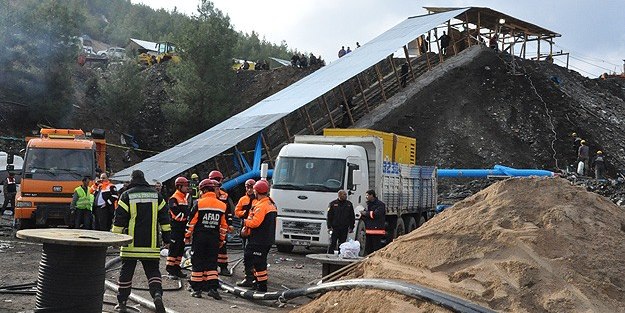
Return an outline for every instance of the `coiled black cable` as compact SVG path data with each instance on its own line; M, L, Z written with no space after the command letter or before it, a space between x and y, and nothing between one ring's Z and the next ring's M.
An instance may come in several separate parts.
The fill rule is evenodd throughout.
M105 273L104 267L100 265L105 262L106 252L106 247L73 246L44 243L40 262L38 275L35 312L72 313L76 312L91 313L102 313Z

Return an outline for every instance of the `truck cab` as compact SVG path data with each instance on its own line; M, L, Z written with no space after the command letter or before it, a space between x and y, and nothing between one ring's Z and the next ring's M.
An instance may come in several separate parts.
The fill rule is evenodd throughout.
M16 197L16 206L14 216L15 229L31 228L36 226L63 225L69 225L69 208L75 188L80 185L83 177L94 178L98 167L103 171L105 170L105 144L103 130L100 139L88 138L82 130L58 129L42 129L40 137L36 138L30 138L27 145L22 172L21 188Z
M318 246L323 247L328 245L329 237L326 220L329 202L336 199L339 190L347 190L349 199L354 205L355 213L361 211L367 185L363 183L367 174L366 150L359 146L347 145L301 144L295 143L286 146L281 150L273 174L273 179L271 195L278 207L276 242L278 249L283 252L291 251L294 246Z

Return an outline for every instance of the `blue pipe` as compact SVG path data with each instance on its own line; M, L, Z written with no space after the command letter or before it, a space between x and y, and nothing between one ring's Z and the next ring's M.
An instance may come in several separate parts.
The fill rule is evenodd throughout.
M258 179L260 176L260 169L256 170L254 170L250 172L245 173L237 177L231 179L225 182L222 186L226 191L228 191L241 184L244 184L246 180L251 179ZM267 174L269 179L270 178L271 178L273 173L273 169L269 169Z
M555 175L553 172L545 170L529 169L516 169L500 165L495 165L493 169L438 169L437 172L439 178L457 178L461 177L472 178L484 178L490 176L506 176L517 177L540 176L545 176L550 177Z

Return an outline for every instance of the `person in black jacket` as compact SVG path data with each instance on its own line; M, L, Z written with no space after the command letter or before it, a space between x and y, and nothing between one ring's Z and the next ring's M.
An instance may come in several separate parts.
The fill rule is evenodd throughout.
M133 241L129 245L121 247L120 252L122 266L119 274L117 299L119 303L116 309L120 312L129 312L126 303L132 288L132 281L137 261L141 261L143 268L148 280L149 291L154 300L155 311L159 313L166 313L162 298L163 293L161 275L159 268L160 248L158 241L159 227L162 235L163 244L169 245L171 228L168 210L165 202L161 195L146 182L143 171L136 170L131 173L131 180L127 190L121 196L115 210L112 233L127 233L133 237Z
M327 218L327 223L328 231L331 236L327 254L328 252L330 254L340 246L340 244L346 241L348 233L352 233L355 221L355 217L353 205L347 198L347 194L345 190L340 190L338 193L338 198L329 203Z
M366 193L367 209L360 212L360 219L364 220L365 226L366 239L365 248L365 254L369 254L376 251L382 247L382 241L386 234L385 231L385 219L386 211L385 204L377 198L375 190L368 190Z

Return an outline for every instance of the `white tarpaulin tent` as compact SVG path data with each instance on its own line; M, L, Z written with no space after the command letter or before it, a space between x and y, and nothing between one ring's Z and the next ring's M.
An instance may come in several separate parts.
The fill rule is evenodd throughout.
M130 179L130 175L133 170L142 170L148 182L167 180L190 168L222 153L274 123L283 117L295 111L382 60L419 36L470 9L464 8L446 12L412 17L407 19L359 48L311 74L244 111L201 133L186 141L115 174L112 178L115 180L126 181Z

